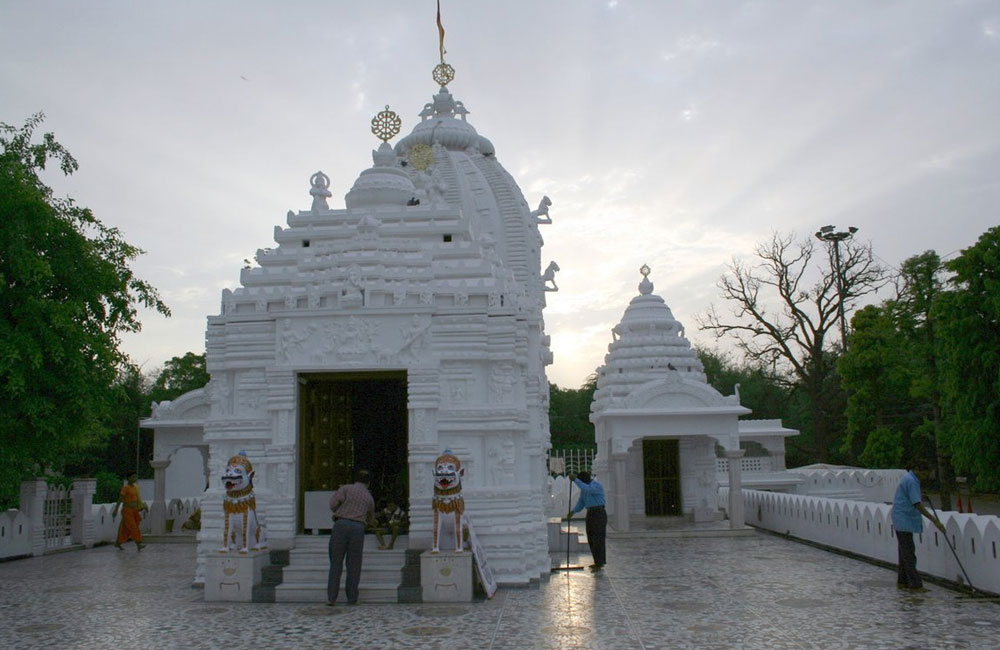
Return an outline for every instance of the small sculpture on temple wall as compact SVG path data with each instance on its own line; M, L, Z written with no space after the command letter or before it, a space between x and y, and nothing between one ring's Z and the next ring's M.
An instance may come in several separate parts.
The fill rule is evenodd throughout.
M356 264L352 264L348 269L346 282L344 288L341 293L340 304L345 307L359 307L363 305L364 298L363 294L364 288L364 281L362 277L362 271L360 266Z
M547 268L545 270L541 278L543 285L544 291L558 291L558 287L555 281L555 275L560 269L558 265L555 261L551 261Z
M432 169L429 180L425 186L429 200L433 206L439 207L445 205L445 194L447 190L447 185L444 181L439 170L436 167Z
M445 520L454 519L455 549L459 554L462 550L462 523L465 510L464 499L461 494L462 487L461 480L464 472L459 459L447 448L435 461L434 480L434 493L432 501L433 519L433 542L432 553L438 553L440 549L439 541L442 536Z
M549 214L549 208L552 204L552 203L548 196L543 196L538 208L530 213L530 217L534 219L537 224L551 224L552 220Z
M311 186L310 193L313 197L312 211L315 215L322 211L329 211L329 206L326 199L332 197L332 193L329 189L330 181L329 177L321 171L318 171L310 177Z
M235 547L242 554L246 554L250 550L262 550L267 548L265 530L258 517L253 484L254 470L244 451L230 458L222 478L227 493L223 499L224 519L223 545L219 552L227 553Z

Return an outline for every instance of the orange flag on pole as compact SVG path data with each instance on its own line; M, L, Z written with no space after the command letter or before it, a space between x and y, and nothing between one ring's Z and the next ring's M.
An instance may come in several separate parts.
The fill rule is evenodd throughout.
M440 0L437 0L437 24L439 32L439 43L440 57L442 64L444 61L445 52L444 43L445 31L443 27L441 19Z

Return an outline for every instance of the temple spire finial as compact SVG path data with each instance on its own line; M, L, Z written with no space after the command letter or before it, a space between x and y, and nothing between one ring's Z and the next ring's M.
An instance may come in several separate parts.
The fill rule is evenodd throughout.
M432 77L442 88L446 87L448 83L454 79L455 73L454 68L445 62L444 57L446 52L444 44L445 31L441 19L440 0L437 0L437 24L439 35L439 46L440 62L433 70Z
M643 277L639 285L640 294L645 295L649 295L652 291L654 287L653 283L647 278L651 272L651 268L647 264L643 264L640 268L640 273Z

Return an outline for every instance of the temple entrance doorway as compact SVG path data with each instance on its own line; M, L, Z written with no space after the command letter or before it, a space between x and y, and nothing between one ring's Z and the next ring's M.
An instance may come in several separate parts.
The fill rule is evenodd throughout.
M643 439L642 444L645 507L645 516L678 516L682 514L680 478L679 444L677 439Z
M299 374L299 527L302 528L305 493L333 491L352 480L352 471L355 466L369 470L372 475L370 488L378 509L391 500L405 509L408 505L407 444L407 384L405 371L381 372L307 373Z

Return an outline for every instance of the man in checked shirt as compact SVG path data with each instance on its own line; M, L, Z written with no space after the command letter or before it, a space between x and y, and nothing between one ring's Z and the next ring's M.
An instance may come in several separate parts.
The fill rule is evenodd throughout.
M330 508L333 514L333 527L329 543L330 566L327 591L328 595L327 606L333 606L339 594L340 580L345 560L347 568L345 587L348 604L358 604L359 589L366 523L374 516L374 500L367 487L371 479L368 470L355 470L355 482L341 486L330 499Z

